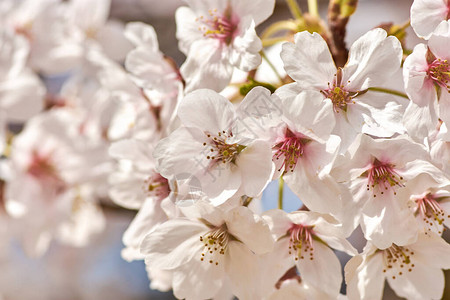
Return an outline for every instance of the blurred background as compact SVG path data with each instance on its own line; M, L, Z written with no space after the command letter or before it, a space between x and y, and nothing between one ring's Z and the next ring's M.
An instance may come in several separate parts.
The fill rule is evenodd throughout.
M11 246L9 260L4 262L0 275L0 291L4 294L5 300L26 299L40 300L103 299L116 300L125 299L129 300L152 299L174 299L171 293L161 293L150 290L148 280L143 262L128 263L121 258L120 252L123 247L121 240L123 233L134 216L134 212L123 209L110 208L105 210L107 221L106 229L86 248L77 248L62 246L53 242L49 252L39 259L31 259L26 257L18 243ZM174 19L174 13L177 7L184 3L180 0L112 0L111 18L127 21L142 21L154 26L158 35L161 51L170 56L180 65L185 58L178 50L175 35L176 27ZM408 20L412 0L360 0L358 9L351 18L348 27L347 43L350 44L367 31L385 22L403 23ZM261 31L273 21L290 18L289 11L284 0L278 0L274 15L257 30ZM263 210L276 207L278 186L276 182L268 187L263 197ZM284 197L286 210L291 211L299 208L301 204L291 192L286 191ZM364 245L361 232L357 231L351 237L351 241L360 251ZM420 41L410 30L406 47L411 48ZM322 17L326 19L328 1L319 1L319 6ZM398 299L387 286L384 299ZM343 265L350 258L344 254L339 253ZM299 0L300 6L307 11L307 0ZM443 299L450 299L450 292L448 286ZM450 273L446 272L447 282L450 282ZM448 231L445 238L450 241Z

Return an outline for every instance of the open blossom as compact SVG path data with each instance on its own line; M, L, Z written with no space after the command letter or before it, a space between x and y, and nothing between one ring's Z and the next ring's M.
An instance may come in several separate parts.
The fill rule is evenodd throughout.
M246 195L252 197L258 196L272 178L273 168L271 148L269 144L261 140L248 139L240 127L239 108L235 109L229 101L212 90L201 89L188 94L181 102L178 109L178 116L181 123L180 127L158 143L153 154L157 162L156 170L163 176L169 179L174 178L189 177L197 181L202 191L216 204L220 204L235 195ZM243 102L252 101L253 97L258 97L257 93L249 93Z
M294 36L295 44L285 42L281 54L286 72L296 82L280 88L277 92L281 97L294 98L301 90L310 89L320 91L323 96L323 105L333 104L329 108L334 112L335 127L332 133L341 137L341 148L344 152L360 131L361 132L381 137L388 137L397 132L404 132L400 125L402 107L392 95L378 94L367 90L371 87L382 87L391 76L399 69L402 56L402 49L399 41L395 37L389 36L383 29L373 29L355 41L350 49L348 63L342 68L336 68L326 42L318 33L311 34L306 31L298 33Z
M262 62L259 52L262 48L262 44L255 31L255 27L271 15L275 4L275 0L259 0L255 1L245 0L241 1L233 0L216 0L210 1L186 0L190 7L181 7L176 11L177 35L180 50L187 55L187 60L182 66L180 71L186 81L186 91L192 91L199 88L210 88L219 92L230 82L234 66L246 72L254 69Z
M336 297L335 295L331 296L316 288L304 282L299 279L290 279L282 282L281 286L268 297L266 298L269 300L284 300L288 299L307 300L313 299L330 300L342 300L347 299L345 295L340 294Z
M420 107L425 107L425 112L428 111L429 117L417 121L420 123L426 123L427 119L431 119L431 123L428 127L437 125L437 119L440 118L444 121L450 122L450 85L449 87L450 73L450 54L447 46L450 41L450 25L448 21L442 22L431 36L428 42L428 45L420 44L415 47L413 53L406 58L404 66L404 72L405 88L407 93L411 100Z
M366 238L381 249L387 248L393 243L400 245L408 244L416 239L418 228L414 217L408 206L411 194L410 186L421 184L425 185L431 180L438 184L446 180L445 175L428 161L428 155L421 145L414 143L404 136L393 139L373 139L363 134L351 147L347 157L337 162L332 174L338 182L342 183L349 192L348 198L344 200L344 214L343 219L347 218L353 220L355 228L359 222ZM426 180L425 184L421 180Z
M71 120L56 112L50 112L35 117L28 122L24 130L13 141L11 151L11 164L12 178L7 182L5 195L7 212L13 217L20 219L27 229L22 232L22 238L25 248L30 255L37 256L42 255L48 247L51 240L55 237L74 245L85 245L90 235L103 229L102 214L94 205L91 192L88 186L82 186L83 180L88 180L86 174L92 171L92 164L83 165L85 158L73 146L74 140L69 138L67 134ZM86 219L91 219L91 226L86 226Z
M428 187L421 185L412 186L411 189L413 189L415 193L411 195L409 205L413 211L417 221L426 233L433 232L440 235L444 232L444 225L450 228L450 182L447 182L447 185L439 185L435 184Z
M254 98L255 103L245 102L241 104L246 117L242 123L249 127L252 136L268 141L272 147L272 160L276 167L274 178L282 176L291 189L309 209L324 213L335 213L340 209L339 190L336 184L327 174L330 165L336 154L339 143L339 138L330 136L335 124L330 102L323 105L323 98L320 92L311 90L302 91L293 99L281 97L284 95L270 95L270 91L261 87L255 87L251 92L260 95Z
M388 248L384 249L379 249L369 242L364 249L363 253L352 258L345 267L345 275L347 286L347 295L349 300L382 300L385 278L398 296L413 300L432 299L441 299L444 288L444 275L441 269L450 269L450 245L438 236L434 234L428 235L422 233L416 242L401 246L394 244Z
M310 286L321 291L331 297L337 297L339 293L342 280L341 267L338 259L331 248L346 252L351 255L356 255L356 249L344 238L341 226L330 216L313 212L301 211L293 212L289 214L281 210L270 210L263 215L265 217L277 242L275 246L276 252L273 256L275 261L274 265L286 265L286 261L290 261L291 265L296 265L300 273L301 278ZM281 263L277 261L285 261Z
M436 29L441 22L449 19L450 15L450 2L447 0L414 0L414 1L411 7L411 25L415 32L418 36L425 39L429 39L431 35Z
M214 207L202 200L194 204L195 209L190 209L183 211L186 217L172 219L162 224L146 236L141 245L141 251L145 256L146 263L149 267L173 271L173 280L172 284L175 296L181 299L204 299L214 297L224 284L230 283L231 292L241 299L253 299L258 293L258 286L252 279L254 275L258 273L258 264L257 254L262 254L271 251L273 247L273 240L268 226L262 218L254 214L246 207L240 206L229 209Z

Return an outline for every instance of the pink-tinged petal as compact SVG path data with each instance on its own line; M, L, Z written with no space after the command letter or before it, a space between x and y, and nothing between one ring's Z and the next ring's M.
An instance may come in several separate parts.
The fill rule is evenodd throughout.
M231 283L231 288L234 294L240 299L260 299L266 295L261 294L261 289L257 281L252 278L259 276L258 275L260 270L259 265L259 261L256 255L242 243L235 241L229 243L226 255L226 271Z
M396 72L400 66L403 53L401 45L398 39L392 36L387 37L387 33L383 29L377 28L368 32L353 43L350 49L348 62L344 68L344 80L350 82L345 86L352 91L359 91L375 86L381 86L386 82L386 78L388 78ZM349 72L346 70L352 70Z
M394 280L391 275L386 277L390 286L398 296L413 300L434 299L441 299L443 293L445 282L443 273L440 269L417 263L411 272L405 272L401 275L396 274Z
M443 0L417 0L412 3L411 9L411 25L418 36L423 38L428 39L441 21L446 20L448 11L446 2Z
M139 211L123 235L122 241L126 248L122 250L122 256L125 260L130 261L137 259L143 259L144 255L140 253L140 245L145 235L153 230L157 225L162 223L167 220L167 217L161 208L159 201L149 198L147 198Z
M271 235L268 224L266 223L264 219L259 216L254 214L250 209L242 206L230 210L226 215L225 219L227 226L229 232L248 247L252 251L255 253L260 254L266 253L272 250L274 245L274 241Z
M236 165L238 166L241 173L242 182L240 190L241 193L251 197L255 197L261 194L264 189L271 180L273 175L274 167L272 160L272 150L269 143L262 141L256 141L240 152L236 160Z
M435 102L437 98L436 90L432 80L427 78L428 63L426 59L428 49L425 44L417 44L413 51L405 60L403 67L403 76L405 84L405 90L409 98L420 107L427 106Z
M240 16L246 16L250 15L254 20L256 25L258 25L268 18L273 12L275 4L275 0L261 0L249 1L231 0L230 3L232 7L234 12Z
M126 24L124 33L127 39L136 46L144 46L152 52L159 52L159 46L156 33L152 26L141 22L131 22Z
M328 88L328 83L332 80L334 75L336 72L336 68L332 59L328 46L321 36L317 33L310 34L309 32L303 31L294 35L295 44L289 43L284 44L280 55L284 63L285 70L290 77L303 87L312 87L318 90L323 90Z
M141 247L141 252L145 257L146 263L156 268L167 269L174 269L181 266L191 260L200 259L201 252L204 246L200 240L200 236L207 232L208 228L203 224L189 220L180 218L167 221L157 227L142 240Z
M204 40L198 40L191 46L186 60L179 70L186 82L186 86L185 91L188 92L203 88L208 88L220 92L228 85L231 80L233 71L233 67L226 58L223 57L221 42L216 39L208 39Z
M75 23L81 28L86 31L90 29L98 29L102 27L106 22L108 18L110 12L111 0L99 0L95 1L85 0L75 0L70 3L72 7L71 8L74 12L72 16Z
M415 253L412 259L419 261L423 264L431 268L444 269L450 269L450 245L442 238L436 234L420 234L418 241L414 244L410 246Z
M204 299L209 299L214 297L223 285L225 274L223 265L210 265L209 263L197 261L195 259L175 270L173 274L173 280L172 282L174 295L179 299L193 300Z
M379 195L375 198L369 199L363 209L363 215L361 227L367 240L369 240L377 247L380 249L384 249L390 247L392 243L394 243L400 246L410 244L416 240L418 231L417 224L412 213L408 208L405 203L401 203L401 199L397 199L394 195L384 194L386 195Z
M305 282L318 289L322 290L328 294L338 296L342 280L341 267L340 263L334 252L327 246L320 242L314 242L313 244L314 252L313 250L314 256L310 257L307 256L303 259L299 259L296 263L300 273L300 275Z
M184 99L181 100L178 110L178 115L183 125L189 127L195 127L200 129L203 131L216 135L224 130L229 130L235 120L236 116L235 110L231 102L219 94L211 90L201 89L187 94Z
M385 278L382 272L383 264L382 255L379 253L367 257L355 256L348 261L345 267L345 277L347 285L347 295L349 300L381 300L382 298Z

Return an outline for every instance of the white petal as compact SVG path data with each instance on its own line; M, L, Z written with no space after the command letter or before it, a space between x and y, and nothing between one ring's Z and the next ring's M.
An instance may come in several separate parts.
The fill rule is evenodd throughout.
M355 91L363 90L369 87L380 86L385 83L387 78L391 77L399 69L403 53L401 45L397 38L391 36L387 37L387 33L383 29L377 28L368 32L353 43L349 52L349 58L344 70L344 79L350 81L347 86L350 90ZM348 73L347 70L353 70Z
M160 225L143 239L141 246L141 253L145 255L146 263L155 268L168 269L174 269L186 263L192 259L200 259L201 251L204 246L199 237L207 231L207 227L200 223L185 219L172 219ZM197 254L198 258L194 258Z
M332 59L328 46L321 36L317 33L310 34L309 32L304 31L294 35L295 43L296 44L288 43L283 44L283 48L280 55L283 61L286 72L290 76L300 85L306 87L312 87L319 90L327 89L329 81L330 82L336 72L336 68Z
M238 156L236 160L236 164L240 170L242 178L242 184L239 192L248 196L253 197L259 196L270 181L271 181L274 169L272 161L272 151L268 143L261 141L256 141L243 150Z
M297 266L300 272L300 275L305 282L317 288L322 290L328 294L338 296L342 280L341 267L339 260L331 249L320 242L313 242L314 252L313 259L310 259L309 255L305 255L305 258L297 260Z
M211 90L201 89L190 93L180 102L178 110L178 115L183 125L189 127L196 127L212 134L212 135L216 135L224 130L229 130L236 118L235 110L231 102L219 94Z
M436 28L440 22L446 19L447 15L447 9L445 1L439 0L417 0L412 3L411 9L411 25L418 36L423 38L428 39L432 33Z
M251 250L255 253L260 254L267 253L273 249L274 241L272 237L267 223L260 216L256 215L248 208L241 206L231 210L226 214L225 219L229 232L247 246Z

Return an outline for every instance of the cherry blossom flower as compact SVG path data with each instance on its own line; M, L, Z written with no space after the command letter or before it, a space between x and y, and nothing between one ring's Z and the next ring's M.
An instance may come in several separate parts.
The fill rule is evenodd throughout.
M145 256L146 264L151 268L167 270L173 270L173 289L176 297L186 299L202 299L214 297L222 286L229 281L231 292L241 299L250 299L258 294L258 286L252 280L253 275L258 273L258 262L256 254L262 254L271 251L273 247L273 240L268 226L261 217L253 214L250 209L240 206L227 210L200 201L195 204L195 210L184 210L185 218L172 219L162 224L146 236L141 245L141 251Z
M282 87L277 91L281 98L293 98L301 91L305 89L311 89L319 91L323 94L323 106L331 104L330 108L334 113L335 127L332 133L339 136L342 141L340 145L343 153L359 132L367 133L378 137L388 137L397 132L405 131L400 125L402 107L392 95L381 95L367 90L371 87L382 87L391 76L399 69L402 55L402 49L400 43L395 37L389 36L381 29L373 29L355 41L350 50L347 64L342 68L336 68L326 43L320 35L316 33L311 34L305 31L295 34L295 44L285 42L281 54L286 72L296 82Z
M338 259L330 248L333 248L347 253L351 255L355 255L356 251L353 247L344 237L341 226L330 216L313 212L299 211L293 212L289 214L281 210L270 210L264 214L265 217L277 242L275 248L277 251L276 256L278 261L289 260L293 266L294 262L300 273L302 280L313 288L321 291L331 297L337 297L342 282L341 267ZM277 264L286 264L277 262Z
M411 25L415 32L418 36L427 40L429 39L431 35L436 29L441 22L449 19L450 5L449 0L415 0L411 7Z
M415 240L418 230L416 221L407 204L410 199L411 193L409 186L424 184L420 180L432 180L436 183L445 182L446 178L442 172L429 162L429 156L421 145L414 143L404 136L393 139L373 139L363 134L349 149L348 157L338 160L331 174L349 190L348 199L344 200L344 215L341 219L352 218L354 229L359 222L366 238L379 248L384 249L394 243L400 246L410 243Z
M415 193L411 195L409 205L413 211L421 228L423 228L426 234L433 232L440 235L444 232L444 225L450 228L450 182L447 182L447 185L438 186L435 182L434 186L430 184L427 184L431 186L425 189L423 185L412 186L411 189L413 189Z
M347 284L347 295L350 300L356 299L361 300L369 299L372 300L382 299L383 289L385 278L398 296L413 300L426 299L441 299L444 288L444 275L441 269L450 269L450 245L438 236L434 234L428 235L422 233L416 242L402 246L394 244L388 248L384 249L379 249L369 242L364 249L363 253L352 258L345 267L345 276Z
M340 140L336 136L330 137L330 133L334 128L334 118L330 103L323 105L323 98L320 92L310 90L301 92L293 99L280 98L276 95L270 95L270 91L261 87L255 87L251 92L260 96L254 98L252 102L248 101L242 102L241 107L242 115L246 116L242 123L249 128L252 136L268 141L272 146L272 159L276 167L274 179L282 175L286 182L308 208L315 211L325 213L335 213L340 210L339 189L333 179L328 175L329 167L337 153Z
M272 153L269 144L261 140L250 139L245 135L238 117L239 109L235 109L229 101L212 90L201 89L188 94L179 104L178 115L182 126L158 143L153 154L157 162L157 171L166 178L179 177L184 174L198 181L201 189L215 204L220 204L235 195L246 195L252 197L258 196L269 182L273 173ZM250 103L254 97L258 97L258 93L249 93L246 98Z
M180 50L187 55L187 59L180 69L182 75L186 82L186 91L189 92L199 88L210 88L219 92L230 82L234 66L246 72L254 69L262 62L259 52L262 48L262 44L255 31L255 27L271 15L275 4L275 0L241 1L229 0L225 1L217 0L207 2L195 0L186 0L190 7L181 7L176 11L177 35Z
M450 71L449 61L450 57L447 46L450 41L450 29L449 22L442 22L430 37L428 45L420 44L415 47L413 53L406 58L403 69L405 84L405 89L410 99L421 108L424 107L424 113L426 113L426 117L418 120L419 124L425 124L430 118L429 125L425 127L433 130L437 123L437 119L440 118L444 121L450 121L450 116L448 112L450 107L450 95L448 82L450 78L448 74Z
M97 218L103 218L100 211L92 206L92 192L85 193L86 186L82 187L83 180L89 181L87 175L93 166L88 163L82 164L87 160L71 145L75 141L67 137L67 131L70 119L58 113L52 112L37 116L28 122L26 128L13 141L11 151L11 163L12 179L8 181L6 188L6 210L13 218L19 218L26 229L21 233L25 249L31 256L38 256L44 253L53 237L56 237L76 245L85 245L89 237L103 228L103 221L96 222ZM88 217L93 225L86 227L86 222L81 219Z

